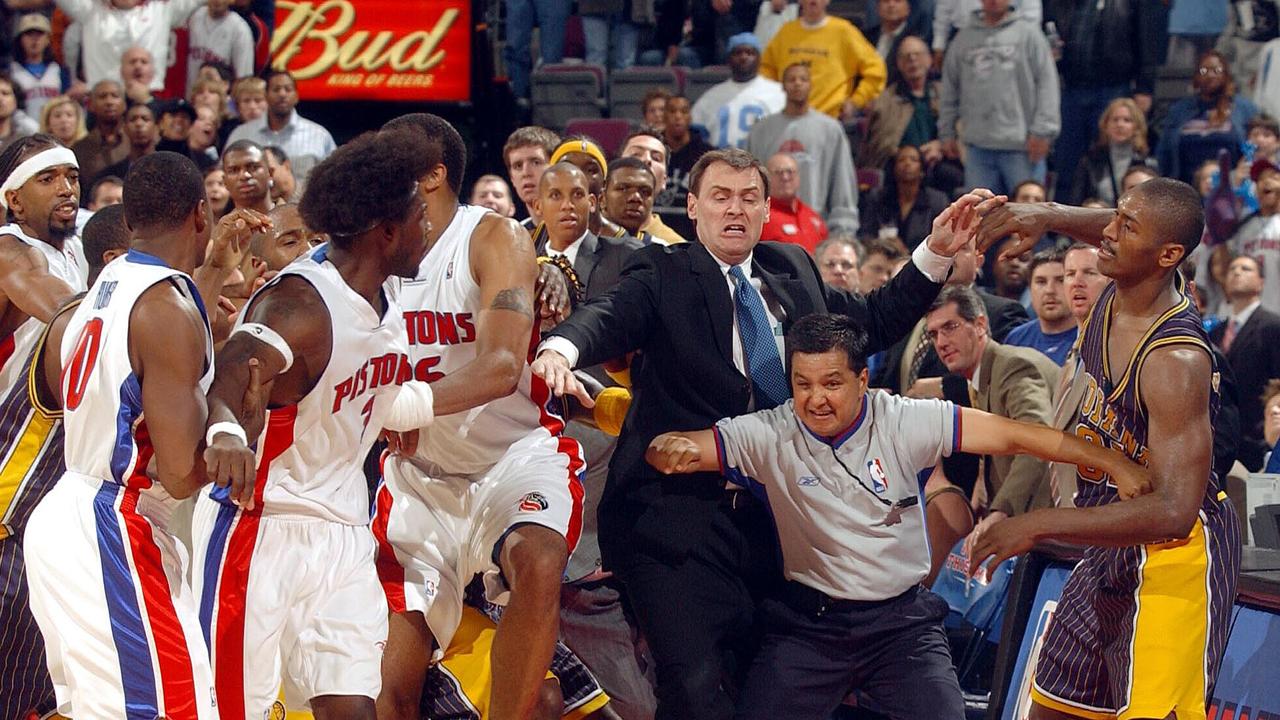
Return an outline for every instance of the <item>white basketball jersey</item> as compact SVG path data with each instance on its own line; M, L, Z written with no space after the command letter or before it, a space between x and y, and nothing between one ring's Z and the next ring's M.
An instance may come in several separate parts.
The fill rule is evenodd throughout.
M394 278L384 285L386 312L380 317L371 304L346 283L328 257L325 244L287 266L266 288L291 275L303 278L316 290L328 310L333 332L330 361L313 389L295 405L271 409L262 435L257 442L258 466L256 500L264 515L312 517L350 525L368 525L370 513L363 463L378 436L399 387L410 375L402 312L396 298L399 280ZM225 490L214 488L212 498L228 503Z
M50 274L64 281L77 293L84 291L87 287L88 268L80 238L76 236L66 237L62 251L45 242L26 235L17 224L11 223L0 227L0 235L12 235L24 243L38 250L44 256ZM0 340L0 393L7 393L21 378L24 361L34 347L46 324L35 318L28 318L7 338Z
M141 385L129 359L130 315L139 297L156 284L167 282L198 309L205 320L205 368L200 380L201 391L206 393L213 378L213 345L205 310L191 277L151 255L133 250L108 264L69 320L60 349L63 367L61 389L64 400L65 456L67 472L110 481L130 488L149 489L167 499L160 485L153 488L146 471L153 452L143 413ZM164 343L164 338L152 338L149 342Z
M470 251L474 229L490 211L480 206L460 205L451 223L425 257L414 280L405 282L401 299L415 379L434 382L472 362L477 356L477 324L481 311L480 290L470 265ZM470 475L490 469L517 441L553 440L563 428L558 399L552 398L543 380L532 375L527 358L516 391L512 394L464 412L436 417L431 427L421 431L416 459L423 462L430 471L454 475ZM530 352L537 342L536 327L530 338Z

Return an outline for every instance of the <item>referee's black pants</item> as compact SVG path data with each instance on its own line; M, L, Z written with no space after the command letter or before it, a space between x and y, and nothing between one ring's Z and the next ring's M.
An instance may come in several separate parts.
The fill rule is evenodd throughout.
M895 720L964 720L964 705L942 624L949 607L942 599L919 585L894 598L877 602L832 601L820 593L790 582L776 596L761 603L764 636L740 697L736 720L826 720L851 690L859 690L874 703L874 709Z
M764 507L743 492L729 494L709 519L704 541L680 558L632 552L626 562L612 569L622 582L626 596L656 663L656 720L730 720L733 715L737 691L758 645L759 635L755 620L756 600L780 582L777 545L770 520Z

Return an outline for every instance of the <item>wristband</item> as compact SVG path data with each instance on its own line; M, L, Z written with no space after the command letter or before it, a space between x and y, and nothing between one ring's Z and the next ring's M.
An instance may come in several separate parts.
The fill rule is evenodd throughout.
M239 333L246 333L276 350L283 357L284 365L278 374L283 374L291 368L294 360L292 350L286 341L273 329L263 324L257 323L243 323L233 331L232 335Z
M214 437L219 434L226 434L231 435L239 439L243 444L248 445L245 431L238 423L229 421L216 422L208 428L206 435L206 445L209 446L213 444Z

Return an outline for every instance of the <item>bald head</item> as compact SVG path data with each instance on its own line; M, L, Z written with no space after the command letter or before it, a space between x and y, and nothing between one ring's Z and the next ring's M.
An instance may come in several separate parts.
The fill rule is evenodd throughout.
M790 153L777 153L768 159L766 166L768 171L772 195L779 200L788 202L795 198L798 191L800 182L797 162Z
M590 181L585 172L576 165L566 160L561 161L548 167L544 172L539 182L539 195L543 195L544 190L562 179L569 178L572 183L580 183L583 189L590 191Z
M135 81L149 85L155 76L155 70L153 58L150 52L144 48L135 46L128 49L122 54L120 73L126 83Z

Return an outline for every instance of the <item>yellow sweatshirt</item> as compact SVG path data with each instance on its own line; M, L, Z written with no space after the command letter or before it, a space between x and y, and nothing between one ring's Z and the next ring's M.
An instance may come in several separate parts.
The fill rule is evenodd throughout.
M811 83L810 104L814 109L837 118L843 103L848 98L860 109L880 94L886 85L887 68L874 47L851 22L839 17L827 16L823 25L814 29L806 28L799 19L788 22L782 26L763 52L760 65L760 75L781 82L784 69L795 62L806 62L810 65Z

